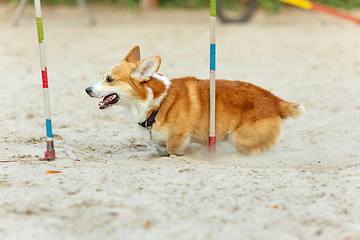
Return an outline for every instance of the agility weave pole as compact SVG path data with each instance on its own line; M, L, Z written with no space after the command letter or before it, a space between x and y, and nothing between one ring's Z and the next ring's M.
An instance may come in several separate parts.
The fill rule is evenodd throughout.
M209 123L210 121L209 132L209 151L210 155L215 155L216 151L216 144L215 121L215 85L216 77L215 73L216 65L216 0L210 0L210 91L209 98L210 116Z
M47 144L46 142L47 149L45 152L45 159L40 160L55 160L55 154L53 138L51 118L50 105L47 70L46 61L45 49L44 36L42 19L41 10L41 5L40 0L34 0L36 19L38 36L41 67L41 71L43 87L43 92L45 112L45 120L46 126Z
M47 161L55 159L55 153L53 139L51 119L50 108L49 92L48 87L48 82L45 51L43 27L41 13L41 7L40 0L34 0L37 27L39 44L40 55L41 69L43 88L44 104L45 110L47 141L46 146L47 144L47 149L45 152L45 158L36 159L16 160L1 160L0 163L11 162L16 162L39 161Z
M352 21L358 24L360 24L360 19L338 11L320 4L305 0L279 0L279 1L305 9L310 10L312 10L325 13L341 18Z

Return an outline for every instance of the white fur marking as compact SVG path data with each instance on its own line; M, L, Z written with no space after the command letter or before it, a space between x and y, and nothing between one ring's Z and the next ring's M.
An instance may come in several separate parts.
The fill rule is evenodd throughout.
M100 83L93 84L91 87L92 93L92 97L100 98L105 96L103 90L102 82L98 82Z
M156 73L155 73L151 76L154 78L161 81L165 84L166 88L165 92L157 98L155 99L153 99L153 93L152 89L148 88L149 92L149 96L146 102L147 104L150 108L158 106L165 97L167 94L167 92L171 84L171 83L168 77L166 76L162 76ZM152 96L151 100L149 99L150 95ZM148 102L149 101L151 102Z
M152 76L152 77L157 79L163 82L166 86L166 90L168 89L171 83L168 77L164 75L162 76L157 73L154 73Z

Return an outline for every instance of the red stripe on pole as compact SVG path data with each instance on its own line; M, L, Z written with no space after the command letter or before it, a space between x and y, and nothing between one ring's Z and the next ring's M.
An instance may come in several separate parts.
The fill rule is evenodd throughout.
M326 7L322 5L315 3L312 2L312 10L313 10L325 13L339 17L345 19L352 21L353 21L358 24L360 24L360 18L357 18L353 16L351 16L347 14L340 12L328 7Z
M42 73L43 88L48 88L48 82L47 73L47 69L45 66L45 71L41 71Z

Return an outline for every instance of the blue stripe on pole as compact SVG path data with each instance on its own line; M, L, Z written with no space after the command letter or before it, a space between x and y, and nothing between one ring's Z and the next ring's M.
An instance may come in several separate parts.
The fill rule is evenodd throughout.
M47 137L52 138L55 136L52 134L52 126L51 121L50 119L46 119L46 127Z
M211 44L210 47L210 70L215 70L215 62L216 48L215 44Z

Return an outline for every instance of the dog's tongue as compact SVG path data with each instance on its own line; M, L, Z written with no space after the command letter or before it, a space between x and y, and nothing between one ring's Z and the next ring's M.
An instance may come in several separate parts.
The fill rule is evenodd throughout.
M104 98L103 100L98 103L98 105L100 109L104 109L110 105L110 104L114 103L114 100L116 100L117 96L116 94L113 94L109 95L105 97Z

